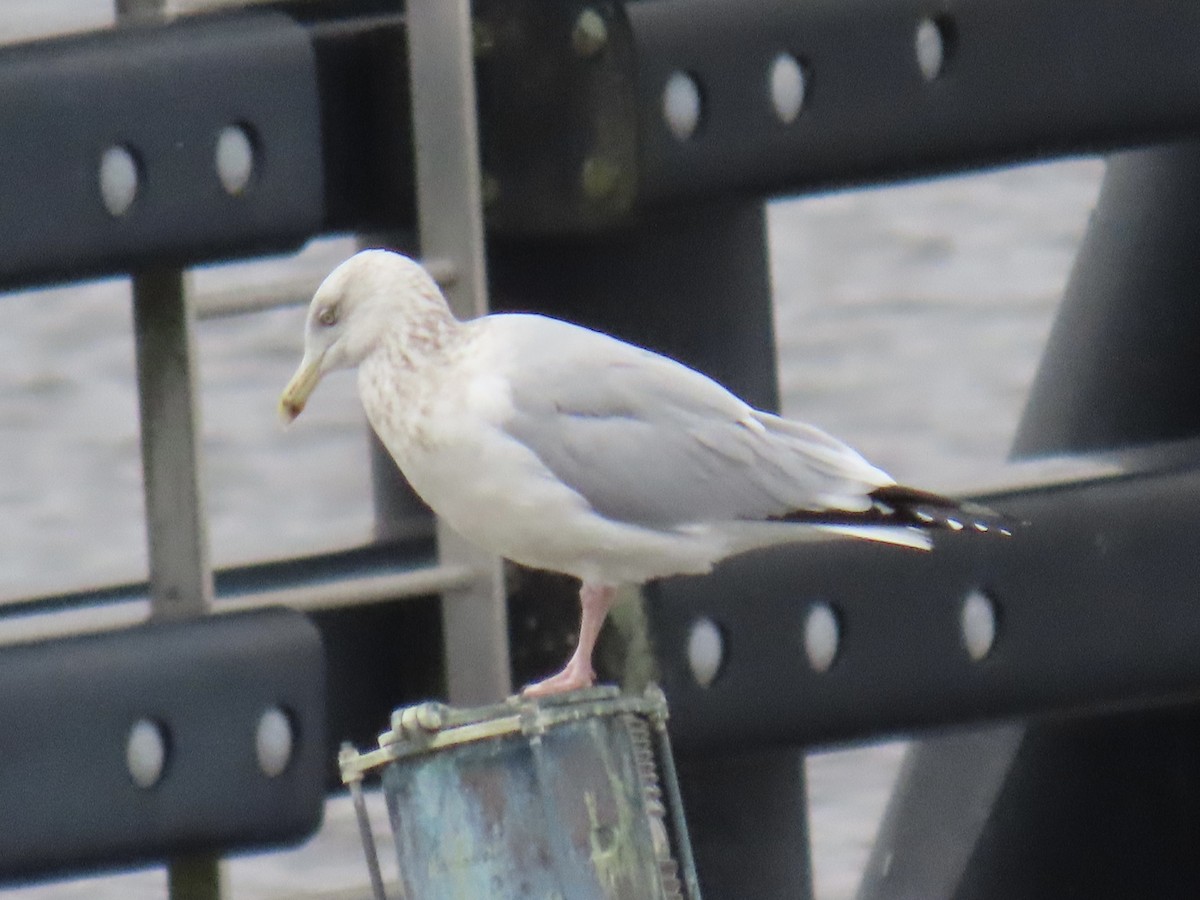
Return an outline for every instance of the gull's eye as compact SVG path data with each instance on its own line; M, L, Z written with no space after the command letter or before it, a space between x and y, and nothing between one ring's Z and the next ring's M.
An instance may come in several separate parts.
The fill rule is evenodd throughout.
M316 319L319 324L327 327L335 325L338 321L339 317L339 311L336 306L332 305L321 308L317 313Z

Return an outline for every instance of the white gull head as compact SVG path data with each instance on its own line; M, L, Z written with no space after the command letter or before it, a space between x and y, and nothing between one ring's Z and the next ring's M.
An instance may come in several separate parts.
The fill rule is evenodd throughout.
M282 420L288 424L302 412L311 393L325 374L336 369L356 367L378 348L385 334L394 333L399 345L418 351L436 343L456 323L437 284L419 264L403 255L386 250L374 249L361 251L335 268L319 286L310 304L305 331L305 348L302 362L280 398L279 407Z

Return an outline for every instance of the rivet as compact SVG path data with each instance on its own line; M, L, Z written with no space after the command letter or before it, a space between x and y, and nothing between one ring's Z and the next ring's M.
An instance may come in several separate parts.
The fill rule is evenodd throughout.
M697 130L702 113L702 101L700 89L695 79L688 72L676 71L670 75L665 84L662 96L662 103L664 120L675 137L681 141L688 141Z
M806 88L805 74L801 65L794 57L786 53L780 53L772 62L769 75L771 101L776 115L780 122L786 125L795 121L803 106Z
M918 66L924 78L929 81L935 80L943 73L950 49L951 26L948 19L926 17L919 20L914 36L914 47Z
M160 780L165 767L167 752L166 736L161 725L149 719L139 719L131 727L127 738L126 751L126 764L130 777L137 786L143 789L150 789Z
M103 152L100 162L98 176L101 196L106 209L113 218L123 216L133 204L139 189L139 165L131 149L123 145L113 145Z
M810 666L816 673L825 673L831 668L838 654L840 638L840 627L836 612L827 603L817 602L810 607L804 623L804 642L805 652Z
M482 203L486 206L494 205L500 198L501 188L499 179L494 175L484 172L481 178L481 197Z
M687 646L687 656L690 670L694 679L699 686L707 688L713 683L720 672L724 663L724 638L720 627L709 618L698 618L692 625L689 631Z
M230 124L221 129L217 138L215 153L215 163L217 174L224 189L231 196L238 196L246 190L253 175L255 163L254 154L254 143L246 127L238 124Z
M994 644L997 631L997 620L995 603L982 591L977 589L971 591L964 597L960 613L960 627L964 645L971 659L977 663L988 656Z
M473 54L478 58L485 58L491 55L496 49L495 33L488 23L477 19L472 21L472 36Z
M260 770L269 778L276 777L284 772L291 760L294 746L293 726L289 717L280 707L270 707L263 712L256 727L255 742L256 757Z
M581 185L585 196L594 201L602 200L612 195L618 188L621 176L621 169L616 163L606 157L598 156L593 156L585 159L582 165L581 174Z
M608 35L607 26L603 18L595 9L587 8L582 11L576 20L572 33L572 44L577 55L584 58L590 58L601 52L607 44Z

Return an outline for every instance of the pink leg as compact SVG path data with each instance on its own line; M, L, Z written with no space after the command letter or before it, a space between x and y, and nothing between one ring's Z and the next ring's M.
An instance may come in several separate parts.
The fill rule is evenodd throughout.
M594 647L602 625L611 607L616 594L615 586L585 584L581 586L580 595L582 613L579 638L576 649L562 671L546 679L526 686L521 693L526 697L541 697L592 686L595 676L591 662Z

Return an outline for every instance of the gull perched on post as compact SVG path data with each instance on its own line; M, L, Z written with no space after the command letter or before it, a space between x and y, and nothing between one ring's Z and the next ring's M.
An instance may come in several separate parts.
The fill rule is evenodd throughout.
M385 250L363 250L337 267L317 289L308 312L303 360L280 398L280 415L289 423L300 414L321 377L333 369L357 367L359 396L371 425L413 488L437 514L472 543L526 566L568 574L581 580L581 624L576 650L562 671L523 690L526 696L548 695L593 684L592 651L618 587L672 575L705 573L726 556L768 546L836 535L927 551L933 530L1008 531L986 519L986 511L900 485L847 446L817 428L754 409L712 380L674 360L582 327L536 314L494 314L463 322L455 319L433 278L414 260Z

